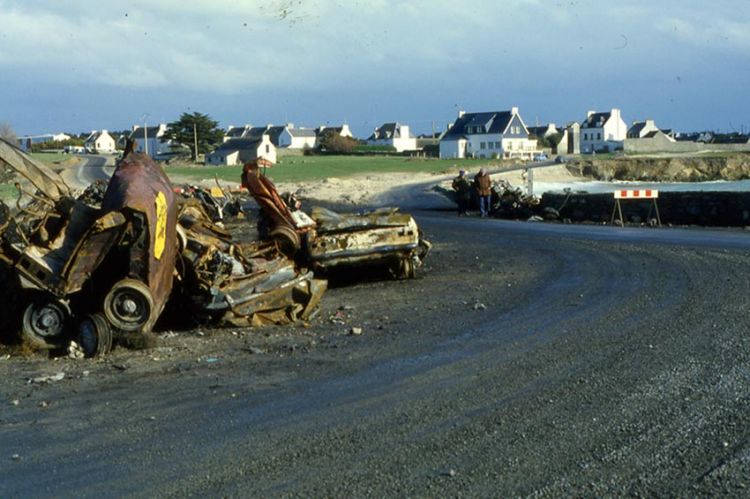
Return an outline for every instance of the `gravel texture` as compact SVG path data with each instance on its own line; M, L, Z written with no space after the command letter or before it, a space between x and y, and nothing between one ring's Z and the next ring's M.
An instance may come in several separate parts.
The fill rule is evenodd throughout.
M748 324L750 257L741 233L684 231L679 245L659 240L675 230L630 230L603 228L545 230L544 226L433 213L416 216L435 248L414 281L366 281L332 288L324 297L319 315L304 326L255 329L199 329L161 332L158 347L140 351L118 349L102 361L50 360L40 356L0 356L0 483L0 496L280 496L284 497L485 496L747 496L750 483L750 382Z

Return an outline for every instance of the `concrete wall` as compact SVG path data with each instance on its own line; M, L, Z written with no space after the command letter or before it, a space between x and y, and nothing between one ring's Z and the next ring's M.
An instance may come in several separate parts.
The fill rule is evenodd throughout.
M709 144L697 142L681 141L673 142L658 136L653 138L631 139L624 140L624 151L627 153L650 153L663 152L688 153L706 151L741 152L750 151L750 144Z
M750 193L744 192L661 192L657 201L662 224L714 226L732 226L737 227L750 226ZM609 223L615 204L613 194L570 194L544 193L541 202L542 210L548 206L560 212L560 219L568 219L574 222L584 222ZM651 200L621 200L621 206L626 223L645 223L650 218L656 218Z

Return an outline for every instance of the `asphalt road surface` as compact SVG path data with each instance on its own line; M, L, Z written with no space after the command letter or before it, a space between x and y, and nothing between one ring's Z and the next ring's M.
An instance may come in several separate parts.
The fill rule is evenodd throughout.
M0 359L0 497L137 495L141 496L370 497L521 496L748 496L750 483L750 343L748 336L750 237L746 232L673 229L636 229L538 224L456 217L451 213L420 213L416 218L435 247L415 281L368 281L333 288L324 297L320 315L306 327L166 332L159 347L136 352L120 348L104 361L12 357ZM46 382L33 379L62 372L64 379ZM363 335L349 334L353 326L362 327Z

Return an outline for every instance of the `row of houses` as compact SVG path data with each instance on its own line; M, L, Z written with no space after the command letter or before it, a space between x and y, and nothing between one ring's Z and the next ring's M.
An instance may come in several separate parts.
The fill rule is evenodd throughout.
M581 123L573 122L559 128L553 123L532 127L527 126L516 106L508 110L467 113L461 110L455 120L442 132L426 136L415 137L406 123L388 122L376 128L364 142L372 146L384 147L399 153L421 151L430 147L440 158L451 159L472 158L531 159L542 151L558 154L589 154L622 150L635 151L640 147L663 150L680 141L707 142L730 139L734 143L750 144L750 137L733 134L729 137L718 137L710 133L683 135L658 128L653 120L637 121L628 126L617 108L603 112L589 111ZM327 135L354 138L348 124L313 128L297 127L292 123L281 125L251 126L230 126L225 133L222 144L204 157L207 165L230 165L241 164L257 157L264 157L275 162L278 149L298 150L315 149ZM167 124L160 124L152 127L133 126L131 132L114 136L105 130L93 131L86 140L84 147L86 152L111 153L123 148L128 137L134 141L136 150L160 158L173 154L178 147L165 137ZM29 144L33 143L30 138L21 138Z

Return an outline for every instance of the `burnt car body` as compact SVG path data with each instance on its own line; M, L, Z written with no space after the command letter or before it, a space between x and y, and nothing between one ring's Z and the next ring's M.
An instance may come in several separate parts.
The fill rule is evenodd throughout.
M234 243L231 234L211 221L199 200L183 203L179 213L180 255L182 264L178 266L180 284L176 293L183 307L193 311L193 318L199 321L244 326L258 326L268 324L285 324L307 319L311 317L327 287L326 280L315 279L312 272L298 266L294 261L279 251L277 244L256 242L245 244Z
M243 170L242 185L247 188L260 207L261 217L269 227L265 228L259 225L259 235L263 238L279 241L288 254L295 256L314 269L326 273L338 268L361 266L388 266L397 277L412 278L431 248L430 243L423 239L415 220L411 215L399 213L397 208L385 208L362 214L341 214L324 208L314 207L310 216L303 212L295 205L291 206L278 193L274 185L259 169L263 164L260 160L246 164Z
M0 258L16 272L25 293L21 335L30 343L41 348L63 347L75 336L87 355L103 354L112 344L112 334L121 331L149 333L170 296L176 253L176 227L177 209L171 184L161 168L147 155L128 152L116 168L100 207L93 207L73 197L61 177L4 141L0 146L0 160L26 178L38 190L30 194L32 201L23 206L18 202L19 213L13 217L4 202L0 208L3 220L0 230Z

